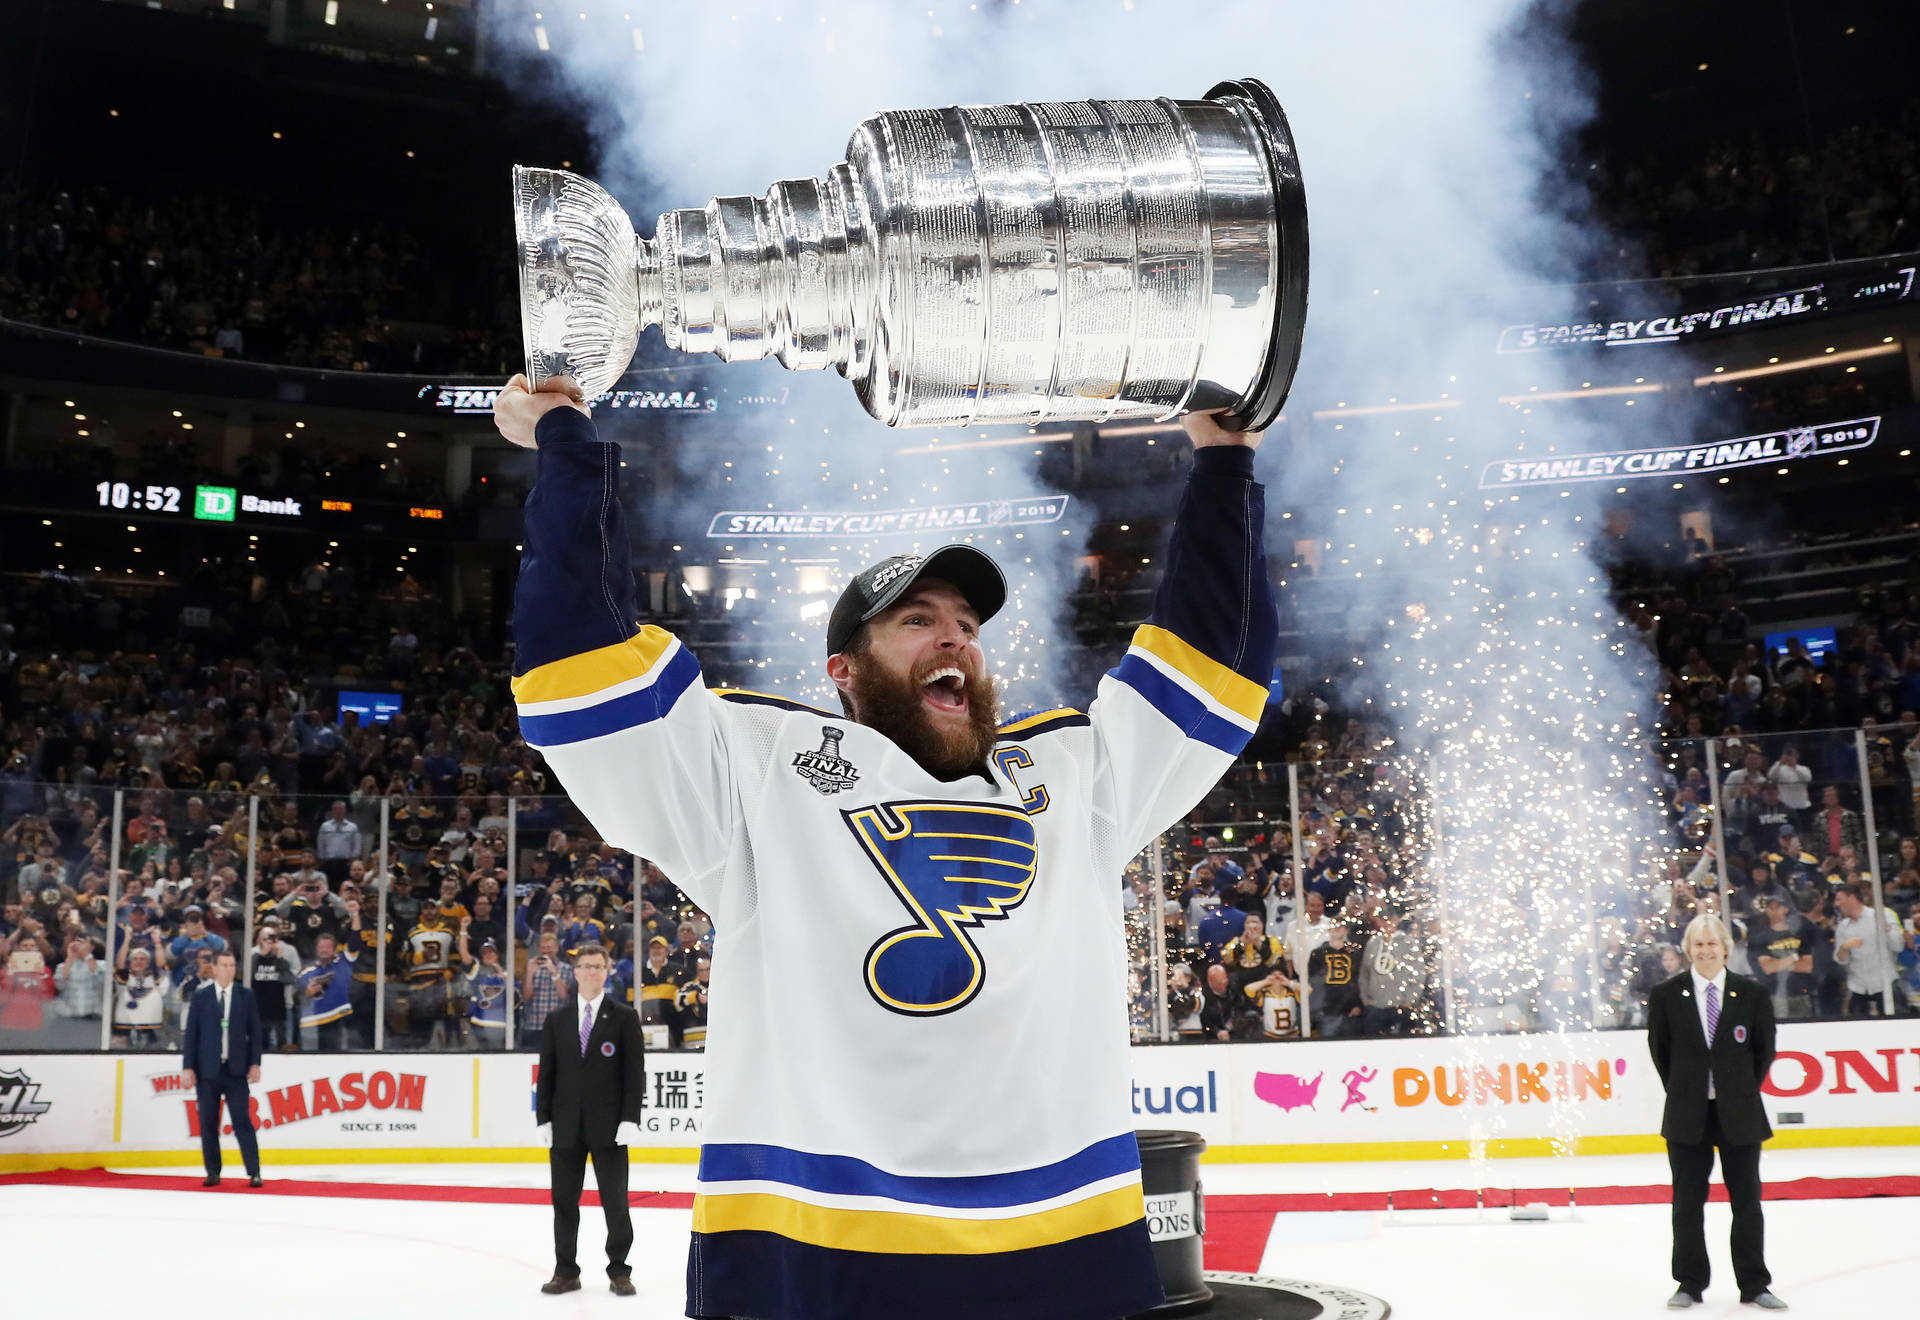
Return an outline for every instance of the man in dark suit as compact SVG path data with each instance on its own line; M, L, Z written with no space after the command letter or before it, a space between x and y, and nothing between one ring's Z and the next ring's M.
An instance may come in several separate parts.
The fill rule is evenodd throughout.
M1765 1263L1760 1168L1761 1144L1773 1135L1759 1092L1775 1054L1775 1018L1768 989L1757 981L1727 973L1725 964L1731 941L1726 925L1713 914L1701 914L1687 925L1682 946L1692 966L1655 987L1648 1000L1648 1038L1653 1061L1667 1092L1662 1127L1672 1170L1672 1271L1679 1288L1667 1304L1673 1310L1700 1304L1710 1276L1703 1215L1716 1148L1732 1206L1731 1254L1742 1303L1768 1310L1785 1310L1787 1305L1770 1291L1771 1277Z
M547 1016L542 1033L535 1116L543 1143L549 1146L556 1257L555 1274L540 1290L551 1295L581 1288L576 1253L580 1201L589 1156L592 1161L608 1229L608 1273L614 1294L635 1295L627 1259L634 1237L628 1205L628 1146L639 1140L638 1125L645 1085L642 1035L639 1014L603 991L612 965L606 948L591 942L578 948L573 965L576 993Z
M259 1155L249 1104L249 1085L260 1080L263 1032L256 999L247 987L235 983L236 957L230 949L215 956L212 981L199 989L190 1003L183 1045L183 1081L196 1091L199 1123L206 1176L202 1185L212 1187L221 1182L220 1113L223 1100L253 1188L262 1186Z

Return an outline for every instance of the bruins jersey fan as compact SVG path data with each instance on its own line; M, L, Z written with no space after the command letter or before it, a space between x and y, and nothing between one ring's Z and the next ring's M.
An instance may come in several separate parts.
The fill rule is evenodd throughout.
M678 1023L681 1043L688 1048L705 1048L710 1001L710 984L695 978L687 981L678 988L677 997Z
M1128 963L1119 878L1127 861L1204 797L1257 727L1267 699L1278 621L1264 572L1262 488L1253 480L1252 450L1206 422L1171 537L1155 608L1086 710L1056 709L981 730L991 699L979 629L1006 600L1005 577L969 545L887 559L856 574L828 621L828 667L857 711L862 674L903 685L901 740L852 717L765 695L708 688L694 654L664 629L639 626L616 446L599 440L586 413L563 405L542 416L513 618L519 727L603 839L653 862L711 918L716 932L708 1011L706 1111L688 1264L688 1316L807 1320L1057 1320L1137 1314L1162 1300L1144 1215L1129 1066ZM979 742L978 764L936 775L926 761Z
M1258 1014L1262 1033L1267 1039L1286 1039L1301 1035L1300 1003L1297 990L1294 986L1263 980L1246 987L1244 993L1253 1003Z

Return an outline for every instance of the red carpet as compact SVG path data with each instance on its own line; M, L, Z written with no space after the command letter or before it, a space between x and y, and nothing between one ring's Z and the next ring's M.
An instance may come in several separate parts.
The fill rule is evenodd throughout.
M1256 1272L1277 1214L1293 1212L1471 1209L1478 1203L1492 1209L1537 1202L1555 1206L1568 1204L1569 1188L1551 1189L1486 1189L1482 1203L1473 1191L1458 1189L1408 1189L1387 1193L1213 1195L1206 1198L1204 1258L1207 1269ZM549 1200L544 1189L272 1179L259 1192L249 1188L243 1174L226 1178L215 1194L301 1196L413 1201L537 1205ZM1765 1185L1766 1200L1847 1199L1873 1197L1920 1197L1920 1175L1874 1178L1808 1178ZM95 1169L0 1175L0 1184L207 1192L199 1175L124 1174ZM1581 1187L1572 1192L1579 1205L1665 1204L1670 1196L1668 1185ZM691 1193L631 1191L630 1204L640 1208L689 1209L694 1199ZM583 1205L599 1206L597 1192L584 1192ZM1715 1184L1710 1199L1725 1201L1725 1188Z

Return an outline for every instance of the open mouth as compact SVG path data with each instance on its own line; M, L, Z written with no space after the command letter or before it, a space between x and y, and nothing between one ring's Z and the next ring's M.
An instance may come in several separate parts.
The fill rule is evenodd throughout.
M949 665L936 669L922 680L923 699L930 707L943 712L963 714L968 710L965 675L958 667Z

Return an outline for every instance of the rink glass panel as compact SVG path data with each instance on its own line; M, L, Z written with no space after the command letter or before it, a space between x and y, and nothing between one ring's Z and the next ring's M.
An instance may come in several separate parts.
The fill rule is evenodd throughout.
M1449 844L1419 763L1388 748L1233 766L1180 825L1157 838L1115 878L1122 902L1130 1034L1136 1042L1208 1039L1176 1012L1177 981L1201 987L1251 910L1282 945L1291 1004L1244 995L1249 969L1231 969L1229 1035L1237 1040L1642 1027L1646 993L1673 971L1684 922L1703 909L1727 915L1734 929L1733 969L1768 981L1783 1020L1841 1016L1845 973L1832 959L1833 889L1847 875L1866 880L1910 936L1920 895L1914 788L1898 729L1873 727L1672 741L1652 751L1660 773L1623 874L1531 874L1489 886L1435 866ZM703 915L639 858L593 845L568 801L509 778L503 793L475 766L468 794L412 794L406 773L341 794L283 792L280 783L325 770L290 758L252 785L166 790L80 786L8 776L0 790L0 890L7 902L0 990L0 1049L176 1051L198 964L184 908L201 906L205 932L230 944L264 1005L282 1002L269 1047L347 1051L529 1049L548 1002L571 991L570 954L587 938L607 944L617 971L608 988L641 1011L655 1048L698 1049L698 1019L679 991L712 939ZM1393 1012L1328 1015L1342 1001L1337 960L1312 957L1326 931L1300 918L1317 890L1361 959L1392 920L1386 965L1405 994ZM338 992L331 977L316 988L319 935L335 934L346 1011L322 1027L300 1024L308 1006ZM1788 893L1799 954L1788 967L1763 902L1772 887ZM529 958L538 961L547 907L557 953L549 991L527 1003ZM96 995L59 970L73 936L93 946ZM642 986L649 937L670 941L674 985ZM1197 871L1219 869L1220 916L1192 902ZM1918 976L1910 937L1890 997L1905 1006ZM283 963L272 968L260 935L274 915ZM449 865L463 855L479 869L442 889ZM1836 828L1821 813L1830 789L1843 813ZM1799 850L1785 853L1780 826L1795 828ZM134 957L160 942L165 965ZM1725 866L1710 850L1717 824Z

